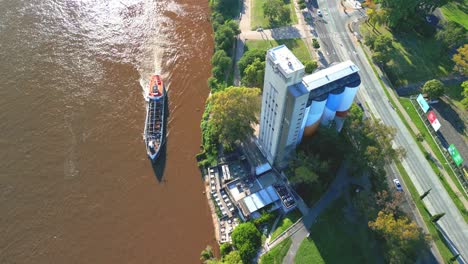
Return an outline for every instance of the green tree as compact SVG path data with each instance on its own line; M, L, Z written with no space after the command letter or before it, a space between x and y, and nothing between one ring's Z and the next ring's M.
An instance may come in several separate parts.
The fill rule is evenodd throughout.
M263 83L265 72L265 61L262 61L258 58L256 58L253 63L252 63L246 67L242 75L242 84L243 84L250 87L263 87Z
M258 59L263 62L265 61L266 54L266 50L254 49L245 52L238 62L239 72L243 73L247 66L251 64L257 59Z
M241 259L245 263L251 263L253 258L256 256L257 252L261 245L261 234L252 222L247 222L246 223L242 223L237 226L234 230L231 235L234 247L239 251Z
M291 21L289 9L284 3L282 0L269 0L264 3L263 7L264 15L268 18L271 25L275 25L280 23L281 22L283 24L287 23Z
M455 22L451 21L449 21L444 27L443 29L438 31L436 35L437 40L441 41L444 45L446 47L450 49L456 48L464 44L464 43L468 37L467 32L467 30L462 26Z
M464 98L463 97L462 104L464 105L465 109L468 109L468 81L464 81L461 86L462 86L463 90L462 95Z
M457 53L454 55L452 60L455 62L455 66L454 69L463 75L468 76L468 44L466 44L458 49L457 48Z
M396 129L384 124L379 120L375 120L371 118L363 119L359 117L354 117L350 116L348 122L346 124L346 131L351 141L353 148L353 154L349 156L351 168L354 172L361 172L366 170L369 168L375 172L382 172L385 165L391 162L395 159L399 159L406 154L403 148L394 148L392 143L396 133Z
M213 66L214 67L220 67L224 73L225 73L231 64L231 59L224 50L217 50L214 54L211 59L211 63Z
M266 1L263 6L264 15L271 21L276 21L280 16L280 9L282 8L283 4L282 0L272 0L270 1Z
M379 51L372 53L372 60L376 63L381 66L384 66L389 62L390 58L388 54L389 53L383 52L377 52Z
M231 251L230 253L223 258L223 263L226 264L241 264L245 263L243 262L239 251Z
M228 254L232 251L232 245L229 243L222 243L220 246L220 253L222 257L226 256Z
M211 95L209 102L211 105L211 109L209 119L209 123L211 131L218 140L218 142L222 143L226 148L230 149L236 141L245 139L249 136L253 134L253 129L251 125L254 123L259 123L256 116L260 110L260 102L259 98L260 92L259 88L236 87L230 87Z
M318 49L320 48L320 44L316 38L313 38L312 41L312 45L314 49Z
M383 25L385 22L386 18L386 14L384 10L382 9L372 9L370 8L366 10L366 13L368 17L368 20L371 24L374 30L376 25Z
M368 46L369 48L373 50L374 48L374 44L376 39L376 35L372 34L369 34L364 37L364 44Z
M215 48L219 50L220 49L225 51L229 53L231 48L232 48L234 41L235 32L229 27L225 25L220 25L215 33Z
M432 79L434 80L430 80L425 83L422 89L422 92L427 94L430 98L438 98L444 94L444 86L442 82L436 79Z
M299 150L296 154L295 158L291 159L290 166L293 171L289 172L290 177L289 178L290 182L294 185L303 185L311 187L315 183L319 180L319 175L325 175L329 173L329 162L321 160L317 154L307 155L305 151Z
M450 1L448 0L381 0L380 2L383 10L384 10L387 23L391 28L398 28L406 24L414 23L416 18L418 17L418 13L427 14L432 13L435 9L444 5Z
M309 74L313 72L318 66L317 62L316 61L312 61L310 60L304 63L305 68L305 72Z
M204 262L208 260L213 259L214 257L213 251L211 246L208 245L201 253L200 255L200 259L203 263Z
M217 66L216 66L212 68L212 73L213 77L217 79L218 80L222 80L226 79L224 77L225 73L221 67Z
M392 28L396 28L406 21L409 21L410 17L414 16L416 9L419 0L382 0L381 3L382 7L388 15L387 18L387 24Z
M392 42L392 38L386 35L379 35L375 40L373 45L374 51L379 52L389 52L393 49Z
M391 213L380 211L376 220L368 223L370 228L375 231L384 238L387 250L386 251L386 257L388 262L393 263L399 263L414 262L415 259L420 250L426 246L427 238L415 222L410 220L406 217L397 218Z

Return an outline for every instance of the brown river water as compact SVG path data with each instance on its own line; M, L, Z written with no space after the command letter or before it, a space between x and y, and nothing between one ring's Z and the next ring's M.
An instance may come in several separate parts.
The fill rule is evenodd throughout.
M200 120L208 90L206 83L211 67L209 62L213 47L207 0L0 0L0 263L199 263L199 253L206 245L215 243L212 222L195 156L200 146ZM166 158L154 170L146 156L142 135L145 115L144 86L152 72L161 72L167 82L170 115L168 125Z

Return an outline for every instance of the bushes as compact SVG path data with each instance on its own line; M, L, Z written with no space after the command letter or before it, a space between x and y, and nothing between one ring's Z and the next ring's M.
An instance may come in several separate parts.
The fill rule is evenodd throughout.
M313 48L318 49L320 48L320 45L317 39L313 38L312 41L313 43L312 44Z
M231 236L233 243L235 247L239 252L243 262L247 264L252 262L252 259L256 256L257 252L261 245L261 234L258 230L254 225L254 224L250 222L246 222L238 225L233 231Z
M309 74L313 72L318 66L316 61L306 61L304 64L305 68L305 72Z
M305 0L299 0L298 3L300 9L305 9L307 6L305 2Z

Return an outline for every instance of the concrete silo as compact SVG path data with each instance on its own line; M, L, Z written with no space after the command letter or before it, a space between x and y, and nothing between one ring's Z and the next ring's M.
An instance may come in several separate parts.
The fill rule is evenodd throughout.
M314 135L319 126L322 116L327 103L328 94L324 94L324 95L318 97L313 100L312 100L306 119L305 128L304 126L303 136L308 137Z

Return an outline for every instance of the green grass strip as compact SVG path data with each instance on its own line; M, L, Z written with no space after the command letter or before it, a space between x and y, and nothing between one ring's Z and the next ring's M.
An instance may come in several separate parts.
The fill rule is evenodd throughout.
M267 253L261 257L260 262L260 264L279 264L283 263L283 260L287 253L292 243L292 241L290 237L288 237L276 246L274 247Z
M285 215L283 219L281 219L278 225L274 231L272 232L270 241L272 241L287 229L293 225L302 215L298 209L296 209L292 211Z

